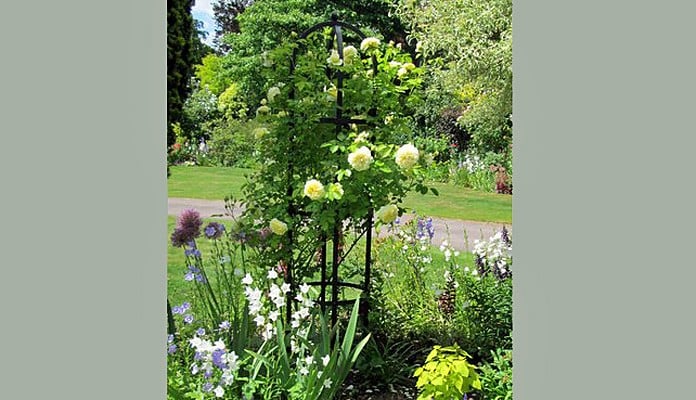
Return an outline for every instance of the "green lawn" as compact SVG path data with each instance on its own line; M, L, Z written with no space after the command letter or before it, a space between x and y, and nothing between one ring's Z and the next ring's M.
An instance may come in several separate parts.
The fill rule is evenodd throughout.
M404 206L414 209L420 214L435 217L477 221L512 223L512 196L480 192L450 184L434 183L430 185L439 190L439 196L412 193L404 200ZM221 200L230 195L238 197L241 195L241 185L245 182L244 175L253 172L249 169L218 167L173 166L168 181L169 197L193 198L213 200Z

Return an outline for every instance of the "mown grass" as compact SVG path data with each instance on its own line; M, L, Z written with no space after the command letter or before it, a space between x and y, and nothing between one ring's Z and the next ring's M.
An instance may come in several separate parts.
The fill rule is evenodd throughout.
M481 192L445 183L431 183L429 185L439 190L439 197L430 193L423 195L416 193L410 193L402 204L406 207L415 210L418 214L442 218L490 222L512 223L512 196ZM168 181L168 197L193 198L211 200L221 200L230 195L237 197L241 196L241 187L245 180L244 176L253 171L248 169L220 167L173 166Z

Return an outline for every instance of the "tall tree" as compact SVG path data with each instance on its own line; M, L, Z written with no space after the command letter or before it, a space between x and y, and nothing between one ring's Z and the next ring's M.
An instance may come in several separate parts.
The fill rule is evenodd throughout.
M217 48L224 52L229 50L229 46L220 40L225 34L234 33L239 33L240 29L237 17L248 7L255 1L252 0L218 0L212 4L214 14L214 18L217 24L214 37L213 42Z
M193 73L194 55L192 38L196 32L193 18L191 14L191 10L194 0L168 0L167 5L168 9L167 16L168 29L167 34L167 147L175 143L175 136L171 125L181 121L184 102L189 93L189 80Z

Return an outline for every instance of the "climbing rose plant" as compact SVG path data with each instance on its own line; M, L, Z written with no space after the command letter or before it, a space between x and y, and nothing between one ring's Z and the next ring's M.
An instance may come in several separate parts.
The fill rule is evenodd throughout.
M263 162L259 170L251 176L243 189L245 212L241 223L251 231L270 227L277 234L270 237L262 256L269 265L292 265L297 278L309 276L314 272L315 253L323 236L331 237L333 227L340 223L349 230L361 231L368 212L376 212L376 224L390 223L405 210L398 205L409 191L427 192L421 169L424 155L413 145L408 113L421 99L417 94L422 82L423 69L415 66L409 55L390 43L386 44L375 38L360 40L345 33L343 53L339 53L336 43L329 50L330 30L323 30L300 40L294 33L285 44L265 55L262 70L267 80L266 97L257 107L256 118L261 125L255 135ZM365 123L349 122L337 131L336 125L320 120L336 116L339 96L342 97L341 117L361 120ZM338 73L343 75L343 88L338 92ZM294 51L296 55L294 69L290 67Z

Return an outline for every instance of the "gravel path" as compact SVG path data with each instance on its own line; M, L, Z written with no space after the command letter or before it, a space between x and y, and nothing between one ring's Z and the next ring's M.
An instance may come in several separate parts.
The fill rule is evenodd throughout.
M486 239L494 234L504 226L512 234L512 224L482 222L439 218L433 218L433 225L435 233L433 240L433 244L439 246L443 240L447 239L449 230L449 241L455 249L462 251L469 251L473 249L474 240L479 239ZM200 213L202 217L219 216L223 218L231 218L228 216L224 216L226 212L224 205L224 201L219 201L184 198L168 198L168 215L179 215L182 210L189 208L195 209ZM238 216L242 210L236 208L233 215ZM406 222L410 216L405 216L402 220Z

